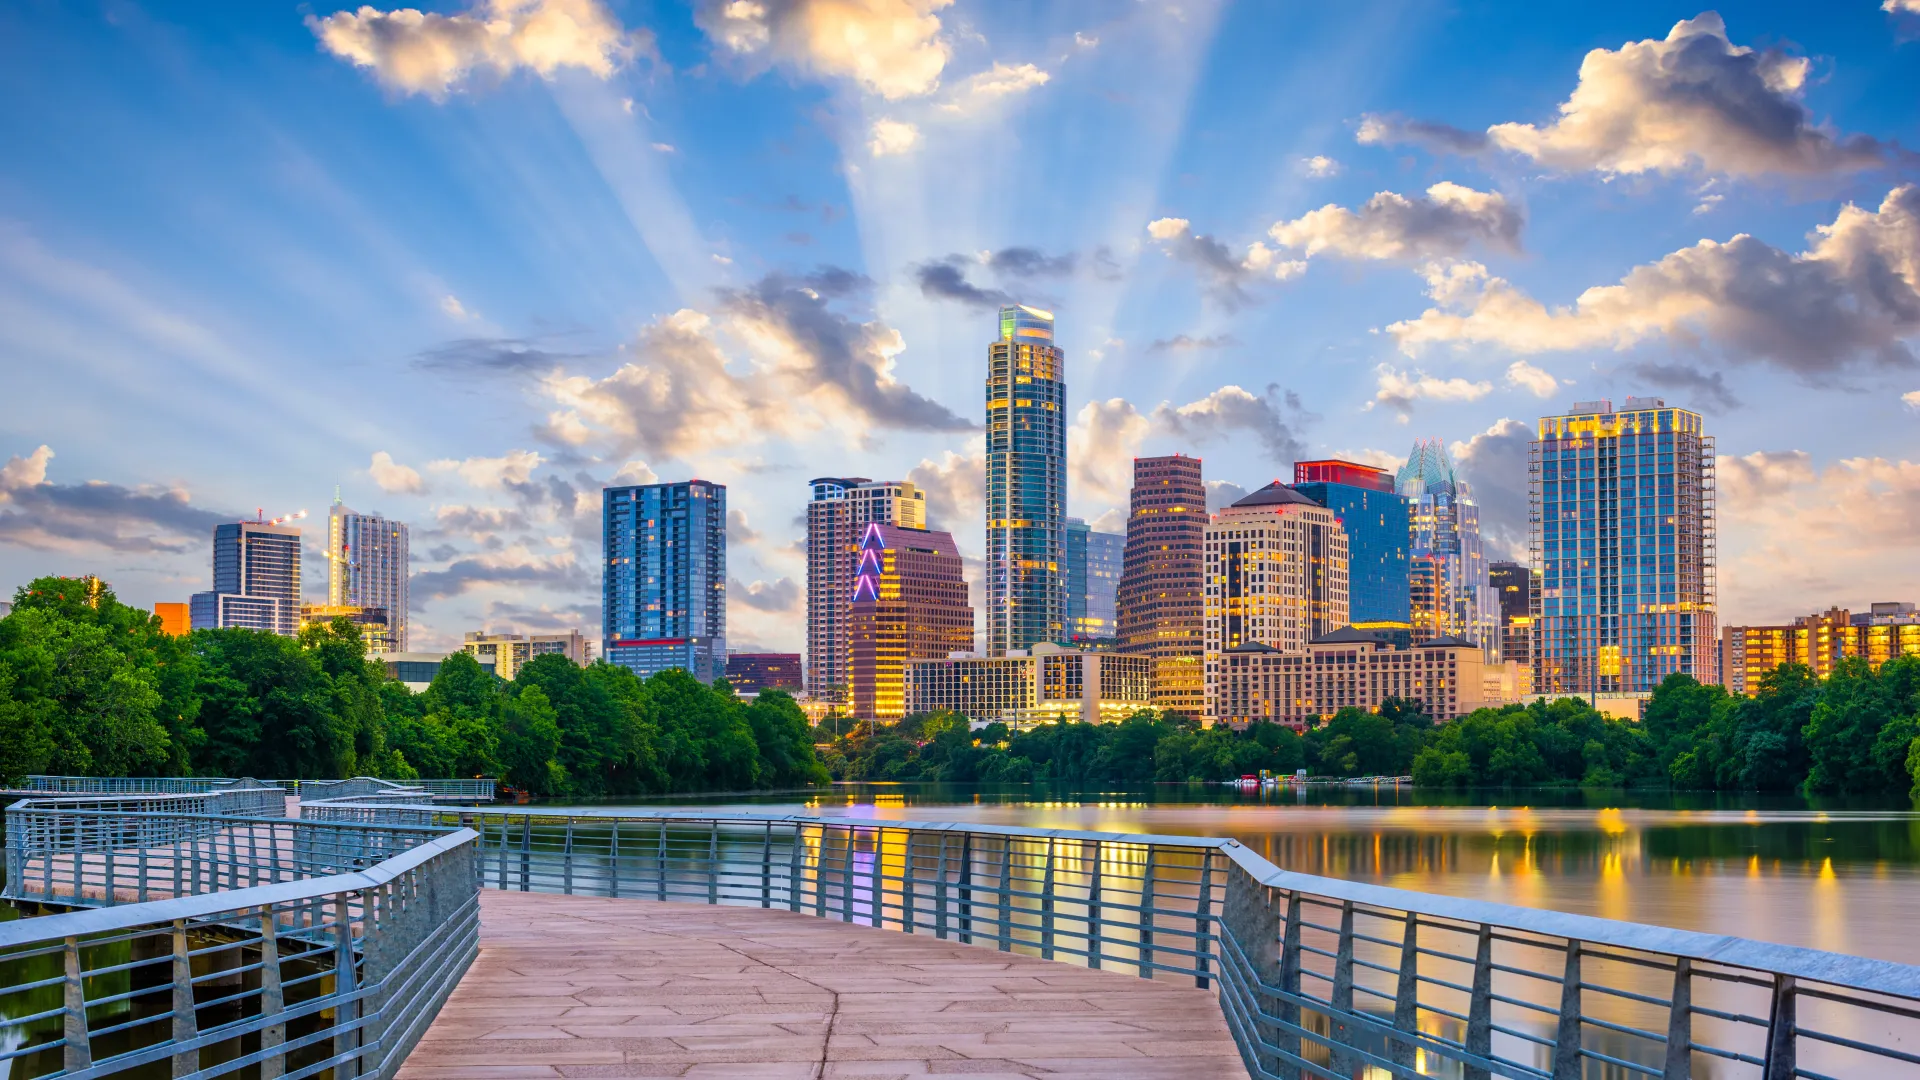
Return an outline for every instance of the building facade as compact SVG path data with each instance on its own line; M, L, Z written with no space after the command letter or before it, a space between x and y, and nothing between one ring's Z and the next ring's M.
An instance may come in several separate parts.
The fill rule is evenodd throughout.
M190 621L193 629L241 627L292 636L298 632L301 588L301 534L298 526L259 520L217 525L214 530L212 556L212 589L190 597Z
M1052 644L1045 644L999 657L961 656L910 662L907 666L907 711L913 714L947 709L979 722L1001 721L1017 726L1054 722L1116 722L1152 705L1153 660L1150 656L1068 649Z
M189 604L177 602L161 602L154 605L153 612L160 619L162 633L171 636L184 636L192 630ZM5 612L0 612L0 617L4 617Z
M406 651L408 647L408 626L410 561L408 525L373 514L362 514L345 507L336 499L328 514L328 605L383 610L386 618L386 646L378 651Z
M1113 643L1117 633L1115 618L1117 590L1122 570L1125 535L1095 531L1082 519L1069 517L1066 521L1067 611L1068 639L1077 644Z
M1489 565L1489 580L1497 599L1499 615L1500 660L1516 664L1518 672L1518 693L1523 696L1531 692L1533 613L1538 600L1538 576L1530 567L1514 562L1495 561Z
M1498 602L1488 581L1488 567L1481 541L1477 505L1466 482L1457 477L1441 439L1419 439L1397 477L1397 490L1408 500L1410 532L1410 597L1425 597L1427 608L1416 602L1409 605L1415 639L1451 635L1474 641L1483 647L1490 662L1498 659ZM1411 578L1417 574L1431 579L1414 586ZM1424 558L1426 566L1414 565Z
M538 656L559 654L581 668L591 663L592 642L577 630L564 633L523 635L510 633L490 634L483 631L465 633L462 649L503 679L512 681L522 666Z
M304 630L308 625L327 624L338 618L346 618L357 627L370 659L391 651L406 651L394 649L390 633L388 612L384 608L353 605L319 604L302 604L300 614L300 628Z
M1733 693L1751 695L1758 692L1765 676L1783 664L1804 665L1823 680L1846 658L1865 658L1874 670L1888 660L1901 655L1920 655L1920 614L1912 603L1874 603L1868 612L1855 613L1839 608L1797 618L1789 625L1727 626L1721 633L1721 670L1726 688Z
M1629 398L1618 412L1608 400L1576 403L1570 413L1542 418L1530 452L1531 550L1540 578L1533 637L1534 691L1551 695L1648 695L1668 673L1683 672L1705 683L1719 683L1714 572L1714 444L1697 413L1667 406L1658 398Z
M1397 493L1394 474L1371 466L1338 460L1296 462L1293 488L1335 513L1347 533L1349 552L1349 603L1351 624L1391 629L1411 629L1409 569L1410 519L1407 500Z
M1304 651L1309 642L1349 625L1348 538L1336 514L1305 495L1276 480L1215 514L1205 531L1205 600L1204 663L1207 718L1225 717L1224 655L1245 644L1258 644L1289 653Z
M643 678L677 666L707 684L724 674L726 650L726 488L718 483L695 481L614 487L603 490L603 657L632 670Z
M989 347L989 369L986 385L985 561L986 641L990 656L1059 639L1067 635L1065 545L1067 403L1065 393L1063 352L1054 344L1054 318L1049 312L1017 304L999 309L999 337Z
M865 527L858 549L849 615L849 655L847 664L852 715L861 719L891 721L908 715L904 682L908 662L943 657L972 650L975 617L969 604L961 557L949 533L872 523Z
M822 477L810 481L810 500L807 507L807 600L806 689L822 700L843 697L847 686L848 630L856 547L867 525L878 524L919 529L926 528L926 493L907 481L874 481L861 477Z
M1372 636L1348 629L1325 635L1297 651L1281 651L1255 641L1238 646L1222 655L1216 721L1239 728L1256 721L1278 722L1300 730L1348 706L1376 712L1387 697L1419 701L1436 722L1452 720L1482 706L1486 688L1484 654L1478 644L1454 637L1439 638L1399 650Z
M1208 519L1201 459L1182 455L1135 459L1121 578L1117 589L1116 622L1119 652L1153 657L1154 707L1196 718L1204 713L1205 548Z
M743 653L735 652L728 655L726 677L737 694L756 694L763 690L778 689L799 696L803 691L803 667L801 654L775 653Z
M427 690L438 673L441 665L452 653L430 652L402 652L392 651L375 658L385 667L389 676L400 682L413 692L418 693ZM481 660L480 667L489 674L497 674L489 662Z

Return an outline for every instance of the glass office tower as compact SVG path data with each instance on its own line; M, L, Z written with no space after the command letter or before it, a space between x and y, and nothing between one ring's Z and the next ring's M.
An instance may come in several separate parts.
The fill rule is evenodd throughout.
M1416 641L1428 636L1459 636L1480 645L1488 661L1499 660L1498 601L1490 583L1478 525L1478 509L1467 483L1457 477L1441 439L1418 439L1409 458L1398 474L1398 493L1408 499L1410 519L1410 578L1415 579L1412 592L1427 601L1411 605Z
M723 676L726 664L726 490L723 484L695 481L606 488L603 492L603 655L609 662L629 667L643 678L670 668L683 668L704 683Z
M1617 413L1609 400L1576 403L1568 414L1541 418L1530 456L1532 557L1540 578L1533 638L1535 691L1548 694L1647 695L1669 673L1683 672L1706 684L1719 682L1714 581L1714 445L1696 412L1666 406L1661 399L1629 397Z
M987 643L990 656L1062 639L1067 633L1065 514L1066 494L1066 409L1063 354L1055 344L1053 314L1019 304L1000 309L999 338L989 346L989 373L986 381L987 455L985 480Z
M1335 460L1296 462L1294 488L1335 513L1347 533L1349 556L1349 620L1356 627L1391 631L1410 629L1409 557L1410 531L1408 500L1396 493L1393 473L1364 464Z
M220 524L214 528L212 555L212 591L192 594L189 603L191 629L247 628L291 636L298 632L301 590L301 534L298 527L275 520Z

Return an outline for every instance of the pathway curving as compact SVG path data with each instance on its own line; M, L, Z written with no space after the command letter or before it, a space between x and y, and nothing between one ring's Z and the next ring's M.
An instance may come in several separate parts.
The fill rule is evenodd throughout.
M737 1080L869 1080L943 1075L1058 1080L1199 1080L1246 1077L1213 992L927 937L834 922L788 911L482 890L480 955L400 1072L398 1080L502 1080L543 1077L674 1077Z

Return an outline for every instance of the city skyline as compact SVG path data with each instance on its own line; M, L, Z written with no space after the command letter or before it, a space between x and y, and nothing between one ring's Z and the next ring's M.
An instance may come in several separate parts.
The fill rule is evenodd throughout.
M1478 500L1487 560L1526 557L1526 448L1540 419L1578 400L1651 395L1704 415L1719 444L1719 624L1774 625L1826 608L1920 595L1920 572L1899 556L1920 522L1920 383L1910 362L1915 318L1866 283L1912 289L1920 204L1901 146L1917 146L1915 41L1878 5L1820 13L1780 4L1679 11L1630 4L1520 29L1491 12L1369 12L1274 14L1249 5L1114 10L1061 3L1019 19L997 3L873 3L843 17L901 30L899 50L856 64L800 32L811 4L771 5L759 15L581 0L578 34L547 53L444 54L448 67L408 68L380 46L385 10L145 8L137 19L49 7L14 13L0 42L0 124L27 154L0 156L0 358L29 409L0 422L0 581L98 571L143 607L208 591L207 536L260 504L319 506L328 492L412 526L410 648L454 650L468 629L599 631L601 486L705 478L729 487L728 643L739 650L805 651L804 478L821 474L899 477L927 490L928 527L953 533L985 624L980 352L996 310L1012 302L1055 312L1074 387L1059 418L1069 449L1064 514L1120 532L1134 457L1203 455L1215 509L1315 458L1399 468L1414 437L1439 438ZM1738 97L1681 111L1671 73L1683 58L1723 63ZM1687 270L1758 288L1775 266L1802 296L1697 290ZM324 530L305 529L303 601L323 602ZM1733 100L1765 104L1783 129L1742 127ZM1665 108L1659 130L1606 121ZM1164 75L1151 97L1132 88L1140 69ZM1385 48L1398 62L1350 63Z

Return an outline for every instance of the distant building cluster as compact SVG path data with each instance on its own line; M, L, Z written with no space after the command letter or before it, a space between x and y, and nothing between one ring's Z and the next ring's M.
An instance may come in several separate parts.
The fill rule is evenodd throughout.
M728 652L727 487L700 479L604 488L601 657L644 676L679 667L705 683L725 677L738 693L791 692L814 719L833 714L881 722L942 708L982 722L1112 721L1146 707L1237 726L1261 720L1303 727L1346 707L1377 710L1390 698L1419 702L1436 719L1537 696L1582 696L1613 715L1634 716L1659 682L1675 672L1749 694L1781 663L1804 664L1822 678L1850 657L1873 664L1920 651L1920 615L1910 603L1874 603L1866 613L1837 608L1778 626L1719 626L1715 601L1715 446L1699 414L1651 397L1587 401L1540 420L1529 453L1527 561L1488 561L1475 497L1438 438L1418 439L1398 472L1337 458L1297 462L1290 483L1276 480L1211 513L1201 459L1183 454L1134 458L1124 531L1106 532L1068 514L1066 359L1050 311L1009 304L986 351L982 612L973 610L965 562L951 533L929 527L926 493L910 481L841 476L809 480L805 514L806 591L803 653ZM219 524L212 535L212 589L156 609L165 632L237 626L282 634L345 618L401 681L423 688L448 654L409 652L409 537L407 524L351 510L336 499L328 514L326 603L302 602L300 516ZM589 664L594 645L579 633L479 632L467 632L461 649L502 680L544 654Z

